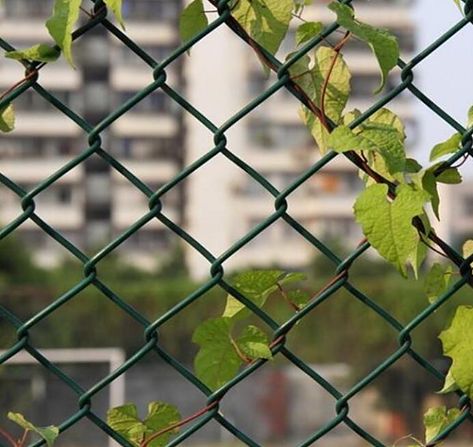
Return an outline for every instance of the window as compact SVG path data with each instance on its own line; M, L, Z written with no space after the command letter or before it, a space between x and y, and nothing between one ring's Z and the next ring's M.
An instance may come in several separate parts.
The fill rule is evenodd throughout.
M24 19L34 17L40 18L49 16L51 13L53 4L51 0L36 0L29 2L23 2L16 0L9 0L11 1L6 1L4 5L5 11L7 17L16 18L20 18Z
M176 139L172 138L150 139L139 139L121 138L113 141L111 151L114 156L123 157L124 159L143 160L175 159L178 154L181 147Z
M251 144L265 148L277 149L304 148L312 144L312 139L306 127L301 124L287 124L273 123L269 124L261 122L253 122L249 127L249 139Z
M123 5L123 13L125 20L129 19L163 21L170 21L177 20L180 8L180 2L176 0L124 0Z
M74 153L75 145L75 140L71 138L24 138L11 137L0 140L0 159L16 159L47 158L65 157Z
M117 61L126 65L132 64L135 65L142 65L146 66L146 62L143 61L140 57L127 47L123 45L117 48ZM142 46L142 49L151 57L157 62L159 62L163 60L170 55L174 48L175 47L169 46Z
M132 108L132 112L143 113L161 112L162 113L171 113L176 114L179 109L178 105L171 98L161 91L151 93ZM137 91L123 91L118 94L119 97L117 105L121 105L130 100L136 95Z

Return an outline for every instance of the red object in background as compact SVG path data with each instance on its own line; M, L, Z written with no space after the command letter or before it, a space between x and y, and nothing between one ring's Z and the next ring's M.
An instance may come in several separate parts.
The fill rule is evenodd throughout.
M288 419L289 397L287 380L285 374L281 371L275 371L265 377L264 389L265 389L264 395L261 397L260 404L265 414L269 419L268 423L270 432L270 436L272 440L278 440L286 437L288 430Z
M388 426L388 436L394 439L399 439L407 434L409 430L406 421L403 414L398 412L393 412L389 413L388 420L389 421Z

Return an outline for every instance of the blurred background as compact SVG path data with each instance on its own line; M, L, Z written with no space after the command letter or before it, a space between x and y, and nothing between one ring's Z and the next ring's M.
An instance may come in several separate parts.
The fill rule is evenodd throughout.
M89 287L30 330L31 340L87 390L143 345L143 328L98 291ZM96 253L148 212L148 198L97 156L92 156L35 198L37 214L88 255ZM148 224L97 265L102 281L152 322L195 290L209 277L210 263L156 220ZM341 290L301 321L288 340L288 347L343 393L397 349L397 334L388 323L346 292ZM218 256L274 212L274 199L258 184L220 155L163 196L164 214ZM336 416L334 397L280 357L232 390L221 405L224 415L263 446L294 446ZM159 89L102 133L103 148L155 191L213 147L213 135ZM75 71L62 59L41 69L40 84L94 126L153 80L151 67L99 26L74 43ZM182 56L167 68L167 81L218 127L277 80L275 76L266 79L255 53L223 26L194 47L190 56ZM0 242L0 304L25 322L83 279L83 265L29 219L14 234ZM298 117L298 101L282 89L227 132L228 147L281 191L320 158L314 141ZM0 139L0 172L28 191L87 148L87 134L30 88L14 102L18 119L15 131ZM350 401L350 417L387 443L411 433L422 440L422 412L432 404L456 405L455 399L434 394L442 386L410 359L403 359ZM362 235L351 208L363 185L354 166L339 156L289 197L289 214L343 258L360 243ZM22 412L38 424L60 424L77 410L77 395L26 355L19 355L0 370L0 426L15 430L5 418L7 410ZM408 61L462 17L453 2L424 0L353 0L359 19L390 30L399 40L403 61ZM223 264L228 276L252 268L281 268L308 272L309 279L304 287L313 295L334 277L335 266L284 222L277 222ZM184 417L205 406L206 398L156 356L148 356L119 380L93 398L93 409L103 417L108 407L133 400L143 412L150 400L166 401L178 405ZM467 27L415 70L415 84L463 125L473 100L471 77L473 66L472 30ZM405 325L428 305L421 281L402 279L394 270L368 252L349 270L352 283ZM179 46L178 18L185 2L174 0L123 0L127 34L159 62ZM190 342L196 325L219 314L225 305L225 292L215 288L160 328L160 344L176 359L191 366L197 347ZM408 153L425 163L433 145L448 138L455 131L406 91L387 105L406 123ZM43 24L52 11L53 0L3 0L0 37L18 49L50 40ZM442 222L433 225L442 238L457 248L473 234L473 193L470 164L461 167L465 182L442 189ZM366 109L378 99L372 95L380 81L377 63L368 47L353 39L343 51L353 74L350 108ZM471 302L471 291L463 290L412 333L416 350L445 372L448 368L437 338L458 304ZM83 420L60 437L59 446L107 446L106 436L91 423ZM214 421L188 440L185 445L227 447L240 444ZM0 184L0 222L5 226L22 213L20 198ZM349 429L339 426L317 446L365 446ZM25 75L20 63L0 59L0 89L5 90ZM304 19L331 23L334 18L322 0L304 10ZM17 339L13 326L0 315L0 349L9 349ZM278 322L284 322L292 312L271 299L267 310ZM448 445L463 447L470 445L471 431L465 424ZM295 27L300 23L296 18L278 56L283 59L295 46ZM382 95L400 83L400 72L394 70ZM209 4L209 18L217 17Z

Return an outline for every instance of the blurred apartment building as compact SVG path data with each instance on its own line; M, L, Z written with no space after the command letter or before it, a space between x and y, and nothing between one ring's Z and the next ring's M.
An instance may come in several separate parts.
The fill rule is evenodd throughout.
M148 211L148 198L95 154L35 198L36 213L80 248L96 250L125 230ZM63 58L41 70L39 83L93 126L153 81L152 69L102 27L98 26L74 44L74 53L77 69L71 69ZM2 135L0 142L0 171L28 191L87 148L87 133L52 106L35 91L30 89L13 102L17 112L17 124L14 132ZM153 190L157 189L181 169L184 154L182 141L185 134L180 109L160 91L145 99L102 134L103 149L115 157ZM181 9L179 0L123 0L128 35L156 60L161 60L178 45L177 16ZM16 48L25 48L40 42L51 41L43 24L52 12L54 0L5 0L0 13L2 23L1 38ZM156 220L147 225L119 249L127 258L143 265L150 265L169 245L169 232ZM58 261L66 251L28 219L21 227L20 237L35 248L42 263L51 264ZM21 214L20 200L5 187L0 186L0 219L3 226ZM24 71L19 63L2 58L0 62L0 89L5 89L22 78ZM166 215L178 223L182 223L183 204L181 188L177 188L163 200ZM168 70L168 84L175 86L182 85L181 65L179 61ZM80 20L88 19L83 13Z
M219 156L190 178L188 200L186 207L189 226L193 235L216 255L221 255L234 243L274 213L274 198L246 174L223 157ZM320 157L315 142L299 118L297 100L283 88L226 132L229 149L262 175L280 191L301 176ZM219 29L197 45L185 68L186 76L193 86L188 92L191 102L195 104L219 126L277 81L275 75L266 80L259 61L252 50L240 40L225 29ZM353 203L363 187L355 167L342 156L338 156L287 198L288 213L314 235L324 241L338 239L338 246L355 247L363 236L353 217ZM224 262L225 268L246 268L250 266L277 265L296 268L307 265L319 252L281 219ZM412 12L413 2L406 0L359 0L354 2L359 20L381 27L387 28L398 37L403 59L409 60L416 49L415 21ZM377 62L366 44L353 39L345 47L343 52L352 72L352 99L345 110L356 108L365 110L381 97L372 95L381 81ZM386 106L402 117L407 129L407 151L413 152L417 144L417 124L414 118L413 101L409 93L403 93ZM187 144L187 157L192 160L213 147L212 135L191 117L188 121ZM327 2L314 1L312 6L306 8L303 15L306 20L321 21L328 24L333 22L335 16L326 7ZM189 258L192 270L200 276L209 272L209 265L198 253L191 252ZM291 30L279 53L280 59L295 49L295 31L300 22L294 18ZM392 73L382 95L401 83L398 69ZM330 40L333 44L344 36L336 32Z
M220 154L163 197L165 214L178 224L184 224L191 235L218 256L274 212L274 199L259 185ZM82 248L98 248L126 229L147 212L147 198L99 157L93 155L87 162L78 166L35 199L37 214ZM161 92L155 92L112 125L102 136L104 148L155 191L184 167L214 148L212 133ZM41 69L40 83L93 125L152 81L152 71L143 61L100 26L74 44L77 70L73 70L62 60ZM223 26L194 47L190 57L183 57L168 68L168 83L181 92L218 127L275 82L275 78L265 79L261 66L251 49ZM226 132L228 147L281 191L319 159L315 142L298 118L298 101L283 89ZM15 101L17 112L17 129L0 140L0 171L29 191L87 147L86 133L31 89ZM353 220L352 205L362 186L355 168L341 155L311 178L288 198L289 214L316 236L324 240L341 237L353 247L361 237L360 229ZM177 22L182 6L179 0L123 0L128 35L158 61L179 45ZM277 222L224 263L226 268L278 264L290 267L302 267L317 254L316 250L284 222ZM22 48L49 39L43 23L52 10L53 0L4 0L1 37L15 47ZM416 48L415 23L411 13L412 2L407 0L357 0L356 6L359 19L391 30L399 39L403 57L408 60ZM367 109L375 100L372 94L380 81L377 63L367 46L353 39L345 48L344 55L353 72L351 101L347 109ZM148 267L160 259L160 253L169 252L171 233L156 220L143 228L120 248L127 259ZM42 262L55 263L65 250L28 220L21 227L21 237L35 247ZM401 95L387 106L402 116L407 126L409 151L416 146L416 125L409 95ZM4 225L21 214L20 199L0 185L0 219ZM0 64L0 88L5 89L22 77L22 68L17 62L1 59ZM323 2L316 2L303 13L306 19L331 23L334 17ZM186 255L194 276L208 275L209 263L192 249ZM289 35L281 50L281 58L293 49L295 32L299 20L294 19ZM399 73L394 72L387 83L385 93L399 82ZM332 43L342 36L335 34Z

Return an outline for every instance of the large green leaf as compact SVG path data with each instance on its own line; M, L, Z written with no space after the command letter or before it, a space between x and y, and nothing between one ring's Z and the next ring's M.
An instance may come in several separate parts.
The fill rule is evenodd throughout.
M278 50L288 30L291 19L294 6L294 0L239 0L231 13L234 17L251 37L271 54L275 54Z
M53 62L57 60L60 56L60 52L53 47L45 44L38 44L24 50L14 51L7 52L4 57L17 60L27 59L26 60L42 62Z
M9 412L7 416L10 420L14 422L26 430L32 431L37 434L46 441L48 447L53 447L55 441L59 434L59 428L54 426L42 427L37 427L25 419L22 414L18 413Z
M370 25L362 23L355 18L353 9L350 6L334 1L327 7L337 14L337 22L360 39L366 42L372 49L378 61L381 71L382 79L381 84L376 93L382 90L386 82L389 73L397 64L399 57L399 46L395 37L386 30L374 27Z
M424 191L417 191L406 184L398 185L396 198L393 202L387 201L388 186L375 184L369 187L360 195L355 204L354 210L357 222L361 224L364 233L368 240L381 256L391 263L405 276L406 272L406 264L417 251L420 240L418 232L412 225L412 219L424 213L423 206L429 198Z
M424 285L424 290L430 302L432 303L435 301L448 290L448 287L452 273L452 269L451 266L444 267L444 266L436 262L431 268L425 278Z
M113 13L123 29L125 29L125 27L122 12L122 0L104 0L105 4L110 8Z
M68 62L73 66L74 66L71 47L72 45L72 35L73 29L79 17L79 13L82 0L56 0L53 12L53 16L46 22L46 25L50 34L61 49Z
M441 333L439 337L442 341L444 354L452 359L453 362L450 370L454 380L462 391L466 393L471 398L473 398L473 369L472 365L473 353L473 308L468 306L459 306L449 328Z
M15 125L15 115L13 105L10 103L2 108L0 111L0 131L6 133L10 132L14 129Z
M431 408L424 414L424 420L426 443L428 443L434 439L438 435L459 416L461 410L454 408L447 411L445 405L440 407Z
M231 318L222 317L208 320L198 326L193 336L192 341L200 345L200 349L194 360L194 366L197 377L211 389L215 390L224 385L236 375L243 361L237 352L232 342L231 332L233 323Z
M187 5L180 17L179 29L181 41L186 42L204 30L208 25L208 20L204 10L203 0L195 0Z
M278 281L284 273L280 270L254 270L237 275L233 281L233 287L245 297L260 307L264 305L269 295L277 290L278 286ZM241 317L250 315L250 311L239 301L231 295L228 295L226 307L222 316L231 318L237 315Z
M260 329L254 326L247 326L244 330L236 342L242 353L250 359L260 359L258 358L269 359L273 357L270 349L267 335Z
M339 126L331 133L328 139L328 146L337 152L341 153L349 151L359 151L374 152L380 154L385 161L389 172L393 174L404 171L406 161L404 146L397 129L389 125L381 123L372 123L368 122L363 126L362 130L357 133L346 126Z
M143 442L164 429L178 423L181 419L179 411L175 406L166 403L158 402L151 402L148 407L148 414L144 421L139 418L137 409L134 404L128 404L110 409L107 413L107 424L116 431L136 447L140 447ZM178 427L159 436L151 441L150 447L162 447L166 445L170 437L178 432Z
M332 48L321 46L315 53L314 64L312 68L310 65L310 58L306 56L300 59L290 70L291 76L294 80L304 91L316 106L321 110L322 96L324 87L324 83L328 75L330 74L329 82L326 89L324 101L326 116L335 123L339 123L350 94L350 83L351 75L342 55L338 55L335 64L331 70L332 61L337 54ZM328 147L327 142L329 135L327 130L319 119L314 115L310 109L302 105L299 112L301 119L309 129L315 139L322 154L326 154Z

